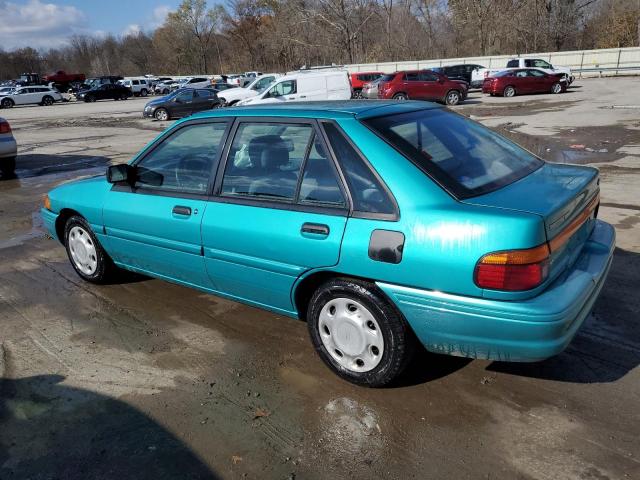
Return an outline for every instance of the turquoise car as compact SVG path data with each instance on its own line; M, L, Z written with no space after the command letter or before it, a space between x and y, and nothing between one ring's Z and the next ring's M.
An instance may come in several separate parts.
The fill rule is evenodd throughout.
M546 163L522 148L466 117L425 102L358 101L256 106L206 112L182 119L145 147L129 164L109 166L106 175L61 185L48 194L41 214L48 229L63 244L76 273L89 282L112 281L119 268L141 273L307 321L313 345L324 362L337 374L356 384L381 387L400 375L419 343L432 352L476 358L529 362L556 355L569 344L593 306L607 276L615 244L614 228L598 219L599 175L595 168Z

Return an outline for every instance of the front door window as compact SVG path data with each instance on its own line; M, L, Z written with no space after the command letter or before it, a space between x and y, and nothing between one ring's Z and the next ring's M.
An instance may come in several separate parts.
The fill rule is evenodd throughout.
M226 128L225 122L190 125L180 129L160 144L149 154L136 164L138 176L134 187L149 188L170 192L181 192L193 194L206 194L210 175L214 168L218 158L218 150Z

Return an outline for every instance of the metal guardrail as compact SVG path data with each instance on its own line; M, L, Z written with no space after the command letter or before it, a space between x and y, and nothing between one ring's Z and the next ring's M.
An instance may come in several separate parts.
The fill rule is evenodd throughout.
M441 59L383 62L345 65L348 71L354 73L360 71L381 71L387 73L400 70L425 69L456 64L476 64L483 65L489 68L505 68L508 60L517 57L543 59L554 65L568 67L578 74L583 75L611 73L615 75L619 71L626 71L633 74L640 69L640 47L622 48L536 53L486 56L482 57L465 57Z

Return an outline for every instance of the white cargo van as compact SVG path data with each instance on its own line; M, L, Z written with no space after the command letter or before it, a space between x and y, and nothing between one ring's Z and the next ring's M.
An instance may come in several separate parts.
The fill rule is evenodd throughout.
M265 91L254 97L240 101L235 105L248 105L297 101L347 100L351 98L351 87L347 71L343 70L300 72L286 75L278 79Z

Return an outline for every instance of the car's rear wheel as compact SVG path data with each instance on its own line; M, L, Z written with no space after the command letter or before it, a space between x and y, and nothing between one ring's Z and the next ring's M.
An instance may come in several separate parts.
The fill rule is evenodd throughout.
M362 99L364 98L362 92L362 90L358 89L359 90L354 90L353 94L353 98L356 99Z
M503 96L506 97L511 97L515 96L516 92L515 88L512 86L508 86L504 88L503 92Z
M166 95L170 93L170 90L167 88L166 88L162 90L162 95Z
M122 93L120 96L121 101L122 100L126 100L128 99L128 95L126 93Z
M308 307L307 321L311 338L316 350L324 362L336 373L343 378L353 383L373 387L379 387L390 383L400 375L411 359L415 345L415 339L400 312L384 296L374 284L354 279L338 278L329 281L319 287L312 297Z
M450 90L447 94L445 98L445 103L448 105L455 105L459 104L460 100L461 97L459 92L455 90Z
M16 166L16 156L7 158L0 159L0 171L4 177L10 177L14 175Z
M401 101L408 100L408 95L404 93L398 93L394 95L393 98L395 100Z
M154 117L159 121L165 121L169 119L169 115L167 110L164 108L158 108L154 113Z
M65 245L69 259L73 267L80 277L90 282L97 283L104 283L112 279L118 269L102 247L92 231L87 221L81 216L76 215L69 218L66 223L64 233Z
M54 100L51 96L47 95L42 98L42 105L45 106L49 106L53 105L54 101Z
M561 83L557 82L553 84L551 88L551 92L554 94L558 94L561 93L562 89Z
M3 108L10 108L14 106L15 104L13 100L9 98L4 98L0 104Z

